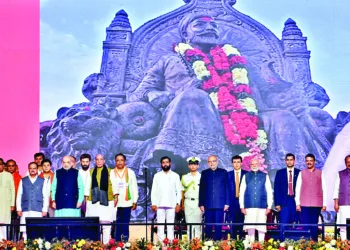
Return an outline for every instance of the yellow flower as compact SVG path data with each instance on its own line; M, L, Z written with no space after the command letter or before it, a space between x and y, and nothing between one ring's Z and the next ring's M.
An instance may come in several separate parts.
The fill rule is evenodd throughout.
M13 247L12 250L16 250L16 247Z
M270 246L268 246L267 250L268 248L268 250L272 249L272 248L271 244Z
M180 55L184 55L186 51L186 50L191 49L193 49L193 47L188 44L184 43L179 43L175 48L175 50L176 52L182 54Z
M77 244L79 248L83 246L82 242L81 241Z
M206 76L210 76L210 72L207 69L205 65L204 61L198 60L193 63L192 67L197 77L197 79L201 80Z
M227 56L232 55L240 55L240 53L237 48L235 48L232 46L228 44L225 44L222 48Z
M75 249L76 249L76 245L74 244L72 248Z
M86 244L86 242L83 238L83 240L81 240L82 244Z
M216 108L218 108L218 103L219 105L218 100L218 96L217 92L213 92L209 94L209 96L211 99Z
M247 97L249 98L240 99L238 100L241 106L247 110L248 112L257 114L258 112L257 108L256 107L255 101L251 98Z
M271 240L270 238L268 242L271 243L273 242L273 238L271 238Z
M242 68L236 68L232 70L232 75L234 83L245 84L249 85L248 73L246 69Z

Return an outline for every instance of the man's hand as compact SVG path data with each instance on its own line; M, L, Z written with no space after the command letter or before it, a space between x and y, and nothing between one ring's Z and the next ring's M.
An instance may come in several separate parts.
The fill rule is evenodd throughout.
M268 207L266 210L266 215L268 215L271 211L270 207L269 209Z
M275 206L275 208L277 212L281 211L281 206Z
M326 206L323 206L321 210L323 212L327 211L326 210Z
M200 209L204 214L205 210L204 206L200 206Z
M42 216L45 217L47 216L47 212L42 212Z
M17 211L17 215L20 217L22 217L23 214L22 211Z
M156 212L157 210L157 206L156 205L152 205L152 210Z
M299 205L296 206L296 211L300 212L301 210L301 206Z
M224 211L228 211L229 207L230 206L226 205L224 207Z
M181 209L180 205L176 205L175 210L176 214L177 213L181 211Z
M135 204L134 202L131 209L134 210L136 210L137 206L136 202Z
M82 204L82 203L77 202L76 208L80 208Z
M245 215L246 215L246 209L245 208L241 208L241 213Z
M337 212L339 212L339 204L337 202L334 206L334 210Z
M52 203L52 208L55 209L56 209L56 202L54 200Z
M117 196L114 200L114 207L117 207L118 202L118 198Z
M163 108L167 107L171 100L169 96L170 94L169 92L163 91L152 91L150 92L149 92L147 96L148 96L149 103L157 109Z
M15 206L11 206L10 208L11 212L15 211Z

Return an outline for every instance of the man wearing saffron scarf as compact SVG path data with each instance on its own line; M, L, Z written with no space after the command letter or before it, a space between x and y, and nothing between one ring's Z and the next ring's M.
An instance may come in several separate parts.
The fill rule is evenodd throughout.
M49 159L45 159L42 161L43 171L39 176L39 177L43 178L46 184L46 192L48 193L50 202L49 203L48 213L49 217L54 217L54 210L52 206L52 200L50 196L51 189L51 185L53 181L54 177L54 173L51 170L52 164L50 160Z
M51 189L52 206L55 210L55 217L81 217L80 208L84 198L84 189L83 182L79 173L77 169L72 168L71 156L63 156L62 162L63 168L56 170L52 184Z
M47 214L49 203L49 195L47 191L47 185L51 185L42 178L38 176L38 165L34 162L30 162L28 166L29 175L22 179L19 186L16 204L17 204L17 213L21 218L20 223L25 225L26 218L31 217L45 217ZM23 235L24 240L27 240L26 230L26 226L21 226L21 231Z
M251 171L245 174L242 179L241 188L239 199L241 210L241 212L245 215L245 219L244 223L266 223L267 219L267 215L270 213L273 201L273 192L270 180L268 175L260 171L260 163L257 159L253 159L250 164ZM258 232L258 238L260 242L264 242L266 230L266 225L247 225L243 227L248 233L247 237L249 242L252 243L255 241L255 230L259 231Z
M115 210L116 202L114 202L114 199L111 181L110 178L110 170L105 164L105 159L101 154L97 154L95 158L95 167L90 170L90 178L88 178L87 183L85 189L85 199L87 200L86 217L99 217L101 223L112 223L115 218ZM105 225L102 227L103 241L102 239L103 244L108 244L111 234L111 226Z
M296 187L295 192L296 210L301 212L301 222L304 224L318 224L319 220L320 213L326 211L327 197L327 189L325 176L321 170L315 168L316 159L314 155L309 153L305 157L305 161L307 168L301 171L297 179ZM312 240L317 241L318 239L318 225L309 227Z
M6 167L8 172L12 174L15 186L15 197L17 197L18 188L22 177L19 173L17 163L12 159L11 159L6 162ZM17 214L16 209L12 212L11 217L12 225L13 225L10 230L10 234L11 238L16 240L18 235L19 235L19 219Z
M117 223L129 223L130 221L131 211L136 209L137 205L138 195L138 189L136 176L133 170L126 166L126 155L120 153L115 156L116 166L113 171L110 171L110 179L112 183L113 194L118 197L117 210ZM129 225L117 225L116 230L116 240L126 242L129 238Z
M0 157L0 194L1 200L0 205L0 241L4 240L2 239L7 239L7 228L6 226L2 226L1 224L10 224L11 222L11 212L16 210L15 209L15 187L13 178L11 174L5 171L4 170L5 166L4 162Z

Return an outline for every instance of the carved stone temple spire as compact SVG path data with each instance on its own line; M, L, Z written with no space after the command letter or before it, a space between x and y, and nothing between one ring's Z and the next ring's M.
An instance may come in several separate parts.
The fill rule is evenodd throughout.
M106 30L106 39L103 43L103 52L101 68L101 72L104 76L106 84L104 88L94 95L99 97L110 96L125 100L125 91L124 87L126 66L127 62L128 52L130 48L131 44L132 36L132 31L128 15L124 10L121 10L116 13L115 17L109 26Z
M287 76L288 80L295 83L300 83L301 85L311 82L311 76L309 60L310 58L310 52L307 48L307 43L306 45L307 38L303 36L301 31L293 19L289 18L284 24L284 28L282 34L282 43L284 56L286 60L288 69L286 72L289 72Z

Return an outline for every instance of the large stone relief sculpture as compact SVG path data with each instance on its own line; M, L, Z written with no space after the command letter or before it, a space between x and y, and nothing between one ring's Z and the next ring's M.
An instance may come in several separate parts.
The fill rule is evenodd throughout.
M164 155L172 156L174 169L180 174L186 172L185 158L195 155L205 160L211 154L218 155L222 167L229 169L231 158L234 154L253 154L251 148L236 144L229 138L222 119L226 115L231 115L230 124L237 124L232 115L236 110L232 109L227 113L223 113L213 100L212 96L219 88L208 91L203 85L207 78L199 78L189 58L174 50L181 42L203 53L203 57L213 60L210 48L226 45L237 49L246 62L245 68L249 79L250 97L256 107L257 128L267 134L266 147L261 149L260 154L267 170L272 173L284 166L284 155L289 152L296 153L298 168L304 168L303 158L308 152L315 153L319 169L323 166L336 135L349 120L342 112L336 120L323 110L330 100L325 90L316 83L312 82L309 62L310 52L307 48L306 39L294 20L288 19L285 23L281 40L261 24L236 10L233 0L187 0L182 7L148 22L133 32L127 14L124 10L119 11L110 25L106 30L107 34L103 47L101 71L90 75L86 78L82 87L82 92L89 102L59 109L56 121L42 123L41 145L44 152L51 157L55 166L59 166L60 158L67 154L79 157L80 153L104 154L110 167L114 167L114 155L120 151L128 156L128 166L135 170L140 181L141 201L146 202L145 196L148 191L145 182L151 183L151 177L159 168L159 158ZM134 218L143 218L145 205L141 203ZM231 97L244 98L246 93L231 93ZM144 177L146 168L149 176ZM248 137L246 143L252 142ZM253 115L249 110L248 115Z

